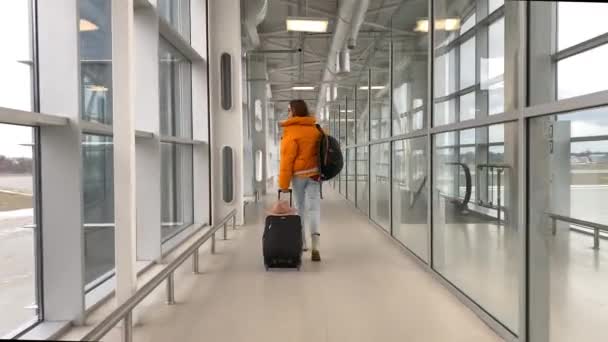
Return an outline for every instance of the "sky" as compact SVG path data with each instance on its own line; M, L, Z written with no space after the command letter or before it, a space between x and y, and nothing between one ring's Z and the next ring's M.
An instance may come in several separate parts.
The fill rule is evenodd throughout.
M30 42L29 0L0 0L0 45L2 49L0 56L0 106L16 109L31 110L31 71L29 65L17 61L31 61ZM0 155L11 157L31 157L31 148L18 145L32 143L32 129L28 127L0 124Z

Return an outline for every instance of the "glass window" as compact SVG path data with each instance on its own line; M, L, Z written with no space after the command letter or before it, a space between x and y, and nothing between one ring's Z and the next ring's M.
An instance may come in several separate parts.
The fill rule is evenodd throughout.
M390 232L390 183L389 179L390 175L390 143L372 145L370 154L371 162L370 176L371 184L370 189L371 213L370 218L386 230Z
M537 340L566 341L583 338L587 341L605 341L606 306L608 308L608 292L601 290L607 287L608 261L608 231L604 229L608 224L608 212L606 208L608 195L608 108L604 107L536 118L530 120L529 211L529 256L531 338ZM592 227L594 223L598 225L597 231Z
M455 122L456 111L455 100L451 99L443 102L435 103L434 119L433 121L435 126L446 125Z
M460 118L459 116L460 121L472 120L476 118L476 106L475 99L476 101L475 92L470 92L460 97L459 105L460 105L459 112Z
M351 148L352 149L347 149L346 159L347 163L346 162L347 176L347 197L351 202L355 203L356 199L356 186L355 181L356 173L355 175L356 161L356 154L355 149Z
M369 153L369 149L366 145L365 147L357 147L357 159L356 161L357 165L356 169L357 177L357 207L362 211L367 214L369 211L369 170L368 163Z
M346 197L347 195L347 191L348 186L347 179L347 168L343 167L339 175L339 193ZM346 150L343 146L342 149L342 155L346 157Z
M475 84L476 61L475 38L474 36L463 43L460 47L460 90L471 86Z
M482 81L482 89L488 89L489 115L499 114L504 112L504 82L505 30L505 21L504 17L489 25L489 37L488 48L489 54L487 62L481 72Z
M428 245L429 227L427 215L427 205L428 201L427 186L429 182L427 168L427 149L426 136L407 140L393 142L393 177L392 182L393 192L393 235L420 258L428 262L429 258Z
M577 1L570 2L558 2L557 6L558 10L558 28L557 32L558 44L558 49L562 50L608 32L608 21L605 20L608 16L608 4L604 3L596 3Z
M492 13L499 8L504 5L504 0L488 0L488 12L491 13Z
M393 82L392 86L393 96L393 135L404 134L427 127L423 115L417 114L423 112L427 97L428 52L429 36L428 32L417 31L415 39L416 44L412 44L413 37L404 35L397 31L392 33L393 53ZM391 29L405 31L417 26L418 19L428 14L428 2L423 0L407 0L400 8L391 21Z
M356 126L356 143L363 143L368 141L369 135L369 91L368 87L369 83L369 73L368 68L362 72L360 81L357 87L357 98L356 115L357 119Z
M346 122L347 144L350 145L354 145L355 143L356 128L355 125L355 108L356 104L355 99L355 91L353 87L348 93L346 113Z
M603 75L608 72L608 68L606 62L608 59L608 44L590 50L559 61L557 65L558 99L563 99L583 95L608 89L608 77L598 77L599 74Z
M188 60L166 41L161 38L159 51L160 55L160 74L159 78L160 90L160 123L162 135L188 138L192 138L192 101L191 62Z
M12 108L22 110L32 110L32 66L33 62L32 51L31 26L30 1L25 1L0 1L0 44L2 48L0 55L0 107Z
M193 215L193 149L191 145L186 145L167 143L161 143L161 206L162 210L161 221L161 234L163 242L165 242L173 237L182 230L193 224L194 220Z
M377 51L373 59L371 73L371 128L371 139L378 139L385 138L390 136L391 115L390 92L389 86L390 82L390 58L389 54L390 48L390 39L384 38L380 43Z
M38 303L37 292L36 241L37 237L35 224L34 197L35 192L34 188L33 129L29 127L4 124L0 124L0 303L4 314L0 315L0 336L4 336L27 323L39 319L35 308Z
M447 279L514 333L519 334L519 262L522 252L519 246L520 235L517 223L517 171L513 169L517 160L516 149L516 123L509 123L490 128L481 127L470 130L442 133L434 137L435 143L433 158L433 267ZM491 150L488 146L498 147Z
M79 28L81 76L81 117L85 120L106 124L112 124L112 59L111 10L111 0L79 0Z
M114 240L114 215L113 142L112 137L93 135L83 135L82 140L83 167L84 233L85 277L86 290L90 290L98 283L112 276L115 263Z
M173 28L179 32L186 41L190 42L191 38L191 25L190 0L158 0L158 9L160 16L170 24Z
M447 53L435 51L440 54L435 58L435 62L434 66L435 70L434 89L435 93L435 97L441 97L446 96L456 91L456 55L454 49L450 49Z

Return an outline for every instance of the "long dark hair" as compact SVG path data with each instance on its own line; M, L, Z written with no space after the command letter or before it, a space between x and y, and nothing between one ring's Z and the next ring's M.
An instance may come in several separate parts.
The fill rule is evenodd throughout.
M303 117L310 116L310 113L308 109L307 105L304 100L297 99L299 100L293 100L289 102L289 105L291 109L292 113L293 116L298 117Z

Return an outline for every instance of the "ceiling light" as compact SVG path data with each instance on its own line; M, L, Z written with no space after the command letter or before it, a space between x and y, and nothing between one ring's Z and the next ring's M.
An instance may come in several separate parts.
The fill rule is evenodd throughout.
M425 19L423 20L418 20L416 24L416 28L413 30L416 32L425 32L425 33L429 31L429 21Z
M286 20L287 31L308 32L322 33L327 32L328 26L328 19L324 18L298 17L288 17Z
M452 31L457 31L460 27L460 18L447 18L443 19L435 19L435 30ZM415 32L423 32L425 33L429 31L429 21L427 18L418 20L414 29Z
M107 87L99 85L88 85L86 88L91 91L98 92L107 92L109 89Z
M374 90L380 90L385 89L385 86L371 86L371 89ZM368 87L367 86L363 86L358 89L362 90L368 90Z
M351 113L354 111L352 110L340 110L340 113Z
M90 21L85 19L80 19L79 22L79 29L81 32L94 31L99 29L99 27L97 25Z
M313 90L316 88L313 86L294 86L293 85L292 90Z
M459 29L460 27L460 19L456 18L446 18L443 22L443 26L445 31L455 31Z

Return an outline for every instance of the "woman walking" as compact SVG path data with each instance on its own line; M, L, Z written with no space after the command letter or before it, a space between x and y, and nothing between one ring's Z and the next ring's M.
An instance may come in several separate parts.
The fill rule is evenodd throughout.
M311 235L311 261L321 261L320 252L320 233L319 229L320 221L320 194L321 188L318 161L318 143L321 136L315 117L311 115L306 104L303 100L294 100L289 103L288 110L289 118L280 124L284 130L281 143L280 160L279 187L281 191L288 191L291 182L295 196L296 206L301 217L303 229L304 250L307 250L306 233L308 227Z

